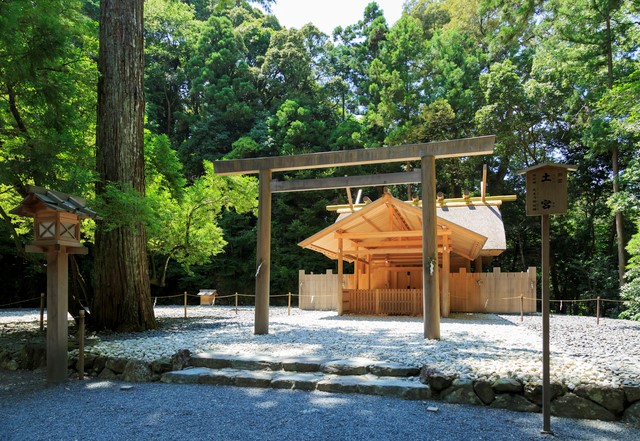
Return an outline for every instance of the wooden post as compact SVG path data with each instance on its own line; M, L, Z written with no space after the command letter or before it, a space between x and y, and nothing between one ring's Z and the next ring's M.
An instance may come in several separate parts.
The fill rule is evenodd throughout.
M290 291L289 290L288 297L288 316L290 316L291 308L291 297L292 295Z
M449 284L450 280L450 250L449 241L447 236L443 236L443 263L442 268L443 272L442 279L442 317L448 317L450 313L450 289Z
M259 191L258 224L257 251L256 259L255 312L255 325L254 334L259 335L268 334L269 330L269 307L270 285L270 250L271 228L271 195L270 186L272 174L271 170L265 170L259 171Z
M474 265L475 269L475 273L482 273L483 271L483 263L482 256L478 256L475 260Z
M438 281L438 263L436 210L435 203L436 197L435 156L428 155L422 157L422 199L423 221L422 227L423 231L423 303L424 325L424 338L431 339L440 339L440 315Z
M550 287L549 283L550 261L549 239L550 235L550 223L548 214L541 215L542 225L542 324L543 346L543 379L542 400L543 422L543 433L552 433L550 427L550 406L551 398L550 375L550 342L549 319L550 297Z
M184 317L186 320L187 316L187 291L185 291L184 294Z
M355 283L355 287L353 286L350 288L358 290L359 288L360 269L359 254L359 246L360 245L356 244L355 249L355 258L354 267Z
M487 172L487 164L484 164L483 167L482 183L481 190L481 199L484 204L486 202Z
M542 295L543 379L542 401L543 427L542 434L552 434L550 427L550 355L549 334L550 286L549 282L550 264L550 233L549 214L564 214L567 210L567 177L568 171L575 171L577 167L570 165L545 163L537 165L518 172L525 175L527 192L526 199L526 216L541 216L542 244Z
M600 317L600 301L601 297L599 296L597 296L596 301L597 302L596 309L597 321L597 325L599 325Z
M520 297L520 321L523 322L523 318L524 304L524 297L522 294Z
M338 259L338 303L337 307L338 311L338 315L343 315L343 307L344 309L343 300L343 255L343 239L338 237L338 248L339 252Z
M79 348L78 363L78 371L79 379L82 380L84 379L84 375L85 357L84 350L85 328L85 312L83 309L79 311L78 337Z
M65 246L55 246L48 249L47 257L47 382L51 384L57 384L67 381L68 326L68 258Z
M41 293L40 302L40 331L43 332L44 328L44 319L45 299L45 293Z
M366 289L371 289L372 283L372 258L370 254L368 254L366 259L367 263L366 267L367 275L367 285Z
M236 292L235 295L235 310L237 316L238 313L238 292Z

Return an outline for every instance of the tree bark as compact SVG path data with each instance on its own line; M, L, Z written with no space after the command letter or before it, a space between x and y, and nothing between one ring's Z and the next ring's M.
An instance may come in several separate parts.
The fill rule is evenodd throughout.
M100 0L100 35L98 96L96 165L99 177L95 192L102 194L107 184L112 183L123 188L130 186L141 195L145 193L143 136L144 98L143 77L144 73L143 0ZM107 230L102 223L98 223L95 241L95 293L92 311L95 326L99 329L126 330L144 330L156 327L151 298L146 245L146 235L143 223Z
M623 214L620 210L615 210L615 220L617 240L618 260L619 285L621 288L625 281L626 259L625 249L626 245ZM606 31L607 69L608 75L607 86L610 91L613 87L614 80L613 63L613 56L611 22L611 11L607 9L607 14L605 19L606 27ZM614 144L612 151L613 192L615 194L619 193L619 152L618 145Z

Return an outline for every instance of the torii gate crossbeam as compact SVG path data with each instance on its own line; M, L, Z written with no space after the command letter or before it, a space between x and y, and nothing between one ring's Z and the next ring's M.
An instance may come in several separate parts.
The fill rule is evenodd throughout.
M271 184L272 172L316 168L322 168L420 160L422 164L422 178L423 212L423 281L424 337L430 339L440 339L440 311L438 289L438 278L435 194L435 159L442 158L484 155L493 153L495 135L472 138L388 147L338 151L286 156L220 161L214 162L214 172L219 175L242 174L259 174L258 234L256 264L256 286L255 335L267 334L269 325L271 206Z

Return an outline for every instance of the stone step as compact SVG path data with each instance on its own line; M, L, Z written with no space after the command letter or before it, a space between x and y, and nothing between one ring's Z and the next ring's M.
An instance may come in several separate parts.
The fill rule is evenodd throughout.
M228 368L248 370L256 370L285 371L305 373L314 372L346 376L371 374L376 376L395 377L411 377L419 375L421 369L417 367L388 362L380 362L359 358L344 360L333 360L316 357L298 357L286 359L279 359L265 354L239 355L232 355L215 352L206 352L191 356L191 366L215 369L221 369Z
M315 390L333 393L356 393L385 396L413 400L422 400L431 398L431 391L429 387L421 383L417 378L403 377L377 376L369 373L362 375L339 375L320 372L297 372L269 370L243 369L228 367L219 368L195 367L183 370L168 372L162 376L161 381L166 383L228 385L246 387L292 389L311 391Z

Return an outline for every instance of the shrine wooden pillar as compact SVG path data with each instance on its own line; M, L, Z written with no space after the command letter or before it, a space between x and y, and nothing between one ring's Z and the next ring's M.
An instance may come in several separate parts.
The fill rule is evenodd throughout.
M339 237L338 242L338 247L339 251L338 258L338 303L337 307L338 311L338 315L343 315L344 311L344 306L343 302L344 292L343 284L344 272L344 267L343 244L343 239Z
M450 290L449 286L450 272L450 248L449 239L447 235L442 235L443 245L443 251L442 268L443 272L442 277L442 286L441 288L442 296L441 313L444 318L448 317L450 313Z
M422 226L423 234L423 296L424 338L431 339L440 339L440 314L438 280L438 264L437 231L436 196L435 155L422 156L422 202L423 222Z

